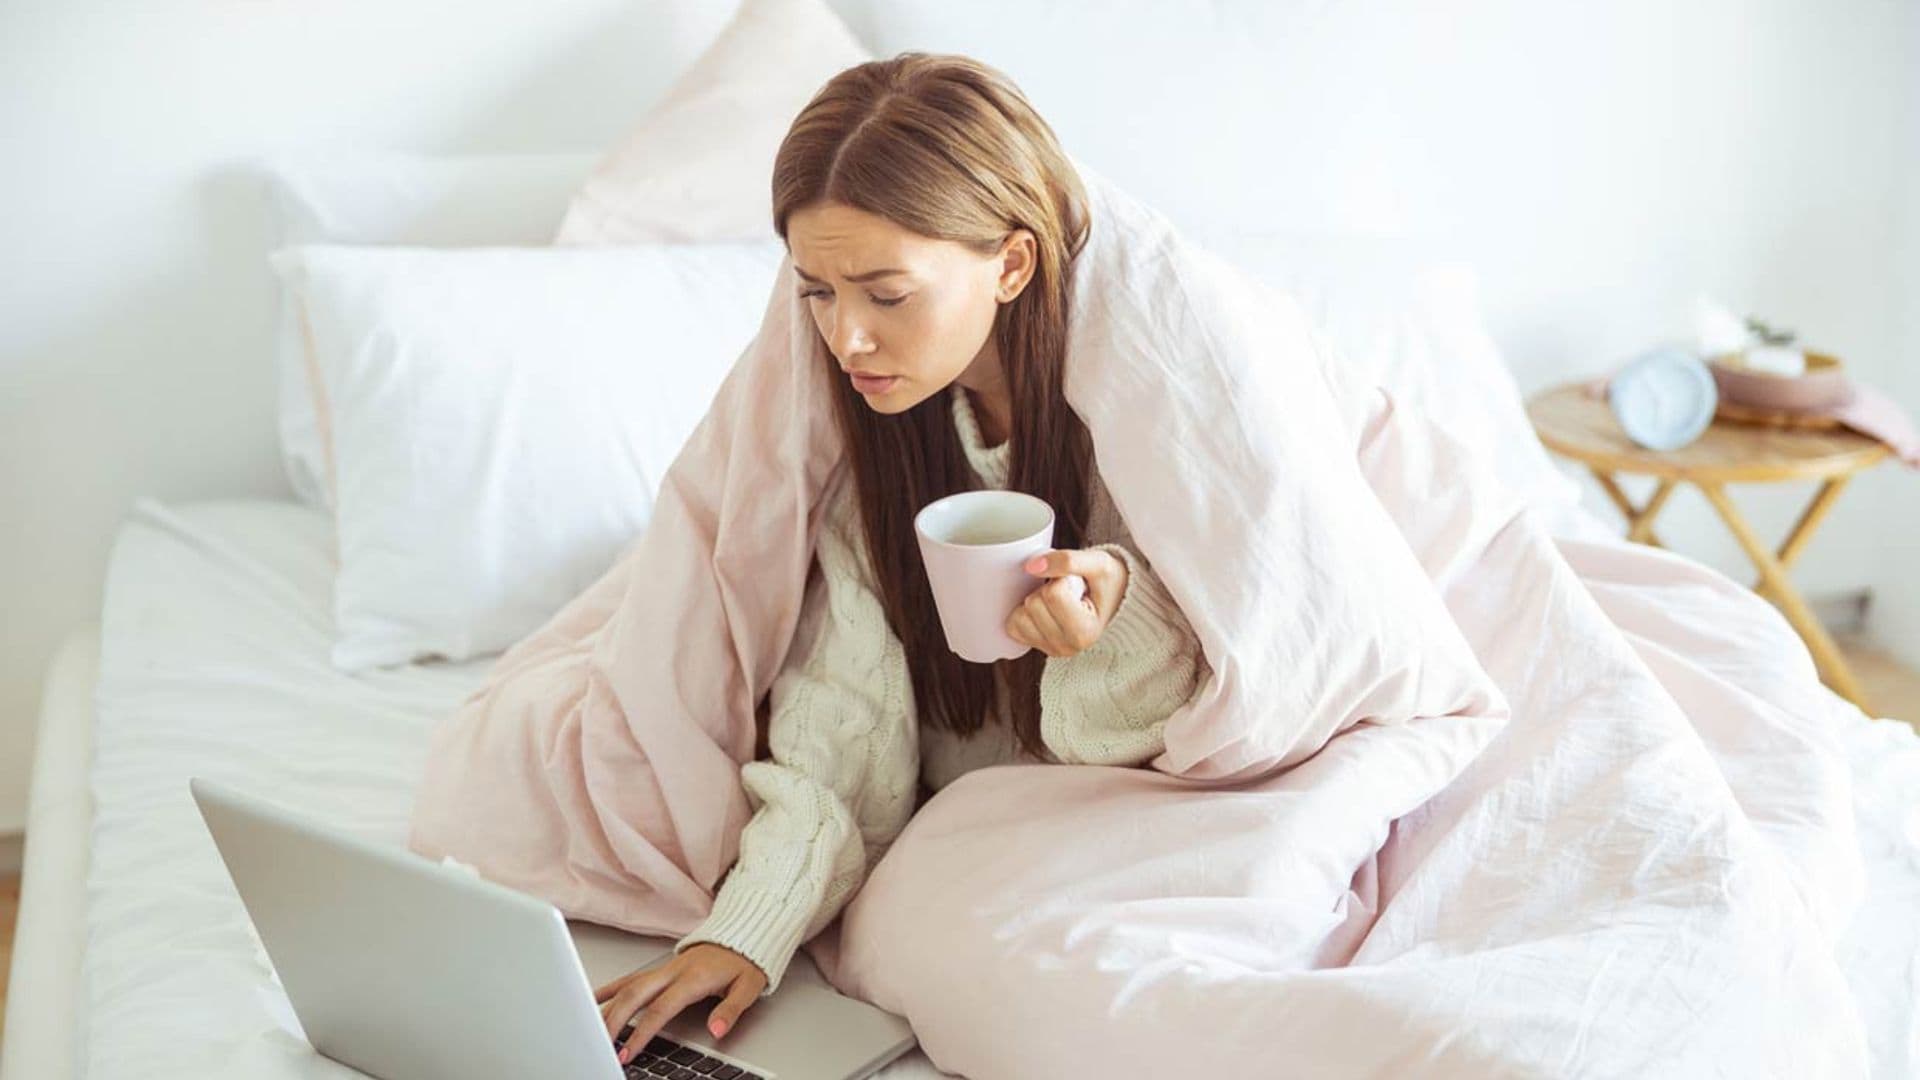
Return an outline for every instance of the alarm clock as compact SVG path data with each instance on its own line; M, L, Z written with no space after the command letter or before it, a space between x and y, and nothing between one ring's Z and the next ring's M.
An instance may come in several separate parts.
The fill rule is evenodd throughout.
M1639 355L1613 376L1608 385L1608 404L1623 430L1634 443L1655 451L1675 450L1692 442L1702 434L1713 419L1718 399L1717 387L1709 368L1689 350L1678 346L1662 346Z

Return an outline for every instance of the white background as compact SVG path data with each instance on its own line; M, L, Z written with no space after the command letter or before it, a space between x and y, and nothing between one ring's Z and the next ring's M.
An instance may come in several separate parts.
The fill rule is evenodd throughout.
M869 47L884 55L908 47L972 53L1009 71L1078 156L1181 219L1244 222L1261 228L1379 232L1426 237L1478 266L1492 329L1526 391L1607 369L1648 345L1687 334L1692 300L1701 291L1789 326L1920 413L1920 11L1910 0L1699 0L1380 2L945 3L934 0L834 0ZM732 0L250 0L9 0L0 6L0 650L0 832L21 826L42 668L63 635L97 616L110 538L134 496L286 495L274 443L267 210L244 162L261 152L330 145L444 152L592 150L611 145L725 23ZM1920 665L1920 577L1910 569L1920 530L1920 477L1886 466L1855 483L1795 572L1810 595L1872 589L1871 631ZM1690 491L1674 498L1661 528L1669 544L1748 577L1737 550ZM1783 535L1809 489L1736 490L1764 534Z

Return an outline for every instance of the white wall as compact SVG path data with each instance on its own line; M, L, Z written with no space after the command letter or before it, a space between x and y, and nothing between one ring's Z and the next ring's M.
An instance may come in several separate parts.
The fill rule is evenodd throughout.
M1481 270L1490 323L1525 391L1608 369L1661 338L1690 333L1692 299L1701 291L1799 330L1806 342L1842 356L1861 377L1884 383L1900 342L1890 231L1902 186L1899 130L1904 71L1918 61L1902 35L1912 5L1894 0L1703 0L1682 4L1642 0L1596 4L1499 0L1428 4L1409 2L1222 5L1197 17L1213 24L1225 91L1196 115L1178 77L1159 77L1125 41L1141 29L1173 48L1197 35L1193 15L1155 17L1161 6L1136 2L1104 24L1041 17L1015 35L952 4L925 34L904 37L976 54L1011 71L1079 155L1126 178L1174 216L1221 216L1282 226L1422 235L1466 256ZM1875 527L1877 497L1842 500L1795 572L1809 596L1876 586L1884 541ZM1663 540L1745 580L1753 570L1704 500L1690 490L1675 496L1661 519ZM1783 537L1814 490L1811 485L1733 491L1763 537ZM1196 160L1263 177L1267 186L1192 182ZM1079 34L1091 61L1062 70L1056 50ZM1086 92L1086 64L1105 74L1105 93ZM925 24L924 3L911 2L897 21ZM1284 41L1268 72L1249 59L1274 50ZM1101 111L1125 113L1124 125L1098 119Z
M41 672L62 634L99 613L104 565L117 523L136 495L181 499L237 494L288 495L274 445L266 208L238 162L263 150L332 143L448 152L600 147L619 134L728 17L730 3L643 5L619 0L557 0L483 5L459 0L167 0L135 5L82 1L0 4L0 273L0 641L0 831L21 826Z
M1652 341L1685 331L1689 301L1700 289L1787 323L1879 382L1896 378L1894 356L1920 350L1920 328L1901 322L1901 299L1915 293L1915 243L1895 262L1895 208L1914 214L1912 121L1913 5L1892 0L1629 0L1601 5L1522 0L1145 4L834 0L879 52L914 46L976 53L1020 80L1075 153L1181 217L1230 217L1268 227L1408 232L1449 244L1481 267L1492 327L1527 389L1607 367ZM16 0L0 13L0 479L0 831L20 823L41 668L64 632L97 615L110 538L133 496L286 495L274 449L265 211L235 163L262 150L329 143L442 151L589 150L613 141L725 21L730 0L281 0L156 0L140 5ZM1885 469L1840 506L1800 568L1809 591L1878 588L1881 618L1912 642L1920 601L1884 509L1901 499L1909 536L1920 517L1912 480ZM1671 543L1734 570L1740 557L1696 501L1676 498L1663 532ZM1783 532L1801 493L1752 492L1758 525ZM1218 82L1165 77L1158 56L1183 50L1207 57ZM1899 389L1920 410L1920 379Z

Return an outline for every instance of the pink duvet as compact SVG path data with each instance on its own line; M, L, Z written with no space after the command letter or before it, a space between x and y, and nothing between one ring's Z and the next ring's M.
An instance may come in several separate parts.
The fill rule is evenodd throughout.
M1844 705L1818 685L1804 648L1767 605L1690 561L1622 545L1557 540L1432 423L1345 379L1291 306L1181 243L1155 215L1091 174L1093 236L1075 267L1067 398L1091 429L1102 480L1206 649L1213 678L1167 725L1167 750L1146 769L1013 765L970 772L924 805L835 925L810 946L837 985L909 1018L936 1065L969 1075L1814 1076L1863 1074L1865 1041L1832 952L1861 887L1844 768L1826 739ZM755 751L754 715L796 625L822 490L840 455L808 321L781 277L760 332L667 477L647 532L604 578L501 660L486 685L436 732L413 823L416 851L454 855L581 918L676 935L702 918L748 813L737 770ZM1742 610L1739 621L1689 615Z

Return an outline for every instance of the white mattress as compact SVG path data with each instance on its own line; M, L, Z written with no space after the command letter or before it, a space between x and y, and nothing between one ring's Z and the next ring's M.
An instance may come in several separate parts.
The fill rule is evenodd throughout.
M478 684L488 660L347 675L329 666L329 533L324 515L293 502L225 501L166 506L143 499L116 540L107 580L96 707L57 706L50 686L48 726L92 728L90 862L70 856L25 884L22 939L83 910L86 946L73 1010L40 1001L30 1034L13 1027L23 994L10 1007L4 1080L25 1080L72 1075L170 1080L360 1075L318 1056L304 1043L187 792L187 777L202 774L256 791L378 841L401 844L429 725ZM1863 721L1848 736L1862 846L1868 857L1871 894L1845 944L1843 960L1873 1039L1877 1076L1904 1078L1920 1066L1920 740L1902 724ZM36 776L36 814L42 791L71 790L87 767L85 730L47 742ZM75 965L80 935L50 933L39 948L21 951L13 986ZM42 836L80 841L86 814L69 799L30 822L29 869ZM889 1078L941 1075L917 1051L881 1074Z
M169 506L141 499L115 541L107 576L91 734L89 858L46 878L40 908L84 914L85 941L77 997L63 1033L45 1016L18 1056L8 1047L7 1080L62 1076L136 1076L185 1079L361 1076L318 1055L306 1044L187 791L189 776L208 776L324 819L367 839L401 846L430 725L479 684L488 659L349 675L330 667L331 530L323 514L291 502L232 500ZM84 746L45 763L35 789L86 768ZM916 1052L882 1071L888 1079L942 1076ZM83 726L89 718L70 708L48 724ZM34 966L76 965L72 953Z
M44 683L27 820L27 838L5 1022L7 1036L0 1048L0 1077L63 1077L73 1074L80 985L78 968L85 935L84 905L80 901L86 873L92 808L86 768L91 756L92 700L98 669L99 626L91 623L69 635L48 665Z

